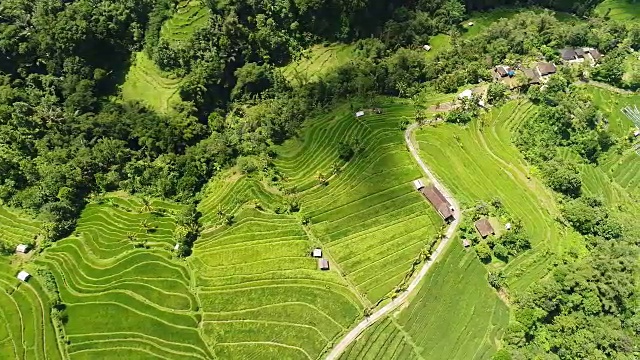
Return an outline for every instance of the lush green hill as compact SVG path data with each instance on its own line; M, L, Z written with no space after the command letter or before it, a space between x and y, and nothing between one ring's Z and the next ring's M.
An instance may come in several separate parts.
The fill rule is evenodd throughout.
M147 207L137 198L107 197L98 203L89 204L82 214L75 234L56 243L38 263L47 267L55 277L59 289L61 301L65 304L68 322L64 325L70 359L103 358L115 356L131 359L155 357L191 359L211 358L211 354L201 336L198 326L201 318L198 302L191 290L192 280L189 270L180 262L172 259L171 251L173 247L172 233L175 227L172 211L173 205L156 202ZM134 243L145 243L143 248L135 248Z
M370 302L375 303L390 292L402 281L422 249L433 241L443 224L441 219L410 183L422 176L406 149L400 124L413 115L413 108L400 102L390 101L382 106L383 114L375 114L367 109L368 114L357 120L348 105L344 105L335 111L308 121L300 139L289 141L277 150L278 156L276 163L287 179L286 186L298 192L301 198L302 210L311 220L310 230L336 262L342 274L364 294ZM361 148L345 166L340 162L338 151L339 142L351 142L361 143ZM326 185L320 185L319 176L328 178Z
M602 16L607 16L612 19L622 21L637 21L640 17L640 3L635 0L604 0L596 7L595 12Z
M335 43L330 45L316 45L302 52L300 60L291 63L282 68L283 75L290 81L297 83L303 84L307 82L316 80L322 76L328 73L334 68L344 64L353 58L354 54L354 47L351 45Z
M507 326L509 315L507 307L486 282L486 271L472 250L464 250L457 239L425 278L421 288L406 308L390 317L381 320L362 334L341 356L342 360L352 359L356 360L367 359L377 360L394 359L487 359L495 352L499 340Z

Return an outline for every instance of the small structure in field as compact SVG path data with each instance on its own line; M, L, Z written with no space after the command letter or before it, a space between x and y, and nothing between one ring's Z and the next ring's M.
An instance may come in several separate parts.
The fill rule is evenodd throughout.
M313 248L311 255L315 258L322 258L322 250L319 248L315 248L314 250Z
M23 270L24 271L20 271L17 276L18 279L26 283L31 276L29 273Z
M363 111L359 111L355 113L356 118L359 118L365 115L365 112Z
M421 192L434 207L444 220L448 222L452 221L454 218L454 216L451 205L440 191L434 186L430 185L422 188Z
M474 26L474 22L468 22L467 24L469 27Z
M466 248L470 247L471 246L471 242L467 239L464 239L462 242L463 247Z
M178 244L177 242L174 247L174 250L177 251L179 250L180 246L179 242Z
M471 98L473 94L472 90L468 89L466 90L465 90L458 95L458 98L461 99L465 98L469 99Z
M540 84L540 76L538 72L538 69L532 69L527 68L523 69L523 71L524 75L528 78L528 83L531 84Z
M19 244L18 246L17 244L16 251L17 253L21 253L25 254L29 252L30 250L30 246L25 244Z
M511 223L506 223L505 225L505 229L507 230L511 230L512 226Z
M640 136L640 130L635 130L633 134L635 136L633 137L637 137Z
M431 49L431 46L426 44L422 46L423 50L428 51L432 50Z
M319 258L318 261L318 268L321 270L329 270L329 264L328 260L327 260L323 258Z
M417 179L413 181L414 186L419 192L425 186L421 179Z
M486 238L488 235L492 235L495 234L494 230L490 223L488 219L484 218L477 221L474 224L475 227L480 234L482 238Z
M484 100L479 100L478 102L478 106L479 106L483 108L486 106L484 105L486 105Z

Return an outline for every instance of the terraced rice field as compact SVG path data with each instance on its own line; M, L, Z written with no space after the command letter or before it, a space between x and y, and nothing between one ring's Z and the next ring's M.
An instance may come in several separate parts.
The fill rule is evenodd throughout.
M9 265L6 258L0 257L0 354L3 359L63 359L50 316L49 299L36 278L32 278L28 283L22 283L14 276L19 270Z
M636 0L604 0L595 8L595 12L600 16L608 15L609 18L620 21L635 21L640 19L640 3Z
M329 45L317 45L303 52L301 59L291 63L282 68L283 75L290 81L300 83L304 83L316 80L329 72L336 67L344 64L354 58L354 47L351 45L337 43Z
M310 229L315 239L322 244L344 276L373 304L392 291L402 281L420 252L432 241L443 225L442 220L420 194L412 186L411 181L422 176L405 147L400 122L413 116L413 107L391 101L383 105L383 114L378 115L371 112L357 120L346 105L330 113L307 122L301 138L287 142L277 150L276 165L287 177L287 185L296 189L301 197L302 211L312 219ZM356 139L362 144L362 149L335 175L329 178L326 186L319 185L317 173L331 175L333 164L338 162L338 142Z
M640 156L634 150L633 145L629 144L617 151L610 151L597 166L589 165L582 165L582 175L584 187L588 193L599 196L608 201L610 205L626 204L632 207L640 197ZM620 108L630 105L640 106L640 95L622 95L598 88L592 87L586 87L593 97L595 103L605 114L609 122L609 128L615 136L622 137L627 135L634 127L633 122L621 112ZM564 156L576 156L570 154Z
M500 199L508 212L521 219L525 228L531 239L533 249L509 262L505 269L508 276L508 282L512 290L522 290L534 281L545 275L547 270L547 251L561 252L573 244L571 240L576 238L576 234L560 227L554 219L558 214L555 202L551 194L535 176L531 174L521 155L511 142L512 133L521 121L535 112L536 108L528 102L514 101L493 110L481 118L473 121L468 127L446 124L425 128L415 133L422 158L446 184L465 208L481 200L487 202L496 197Z
M177 43L188 40L197 30L205 26L210 16L209 9L200 1L181 1L176 7L175 13L163 25L160 32L161 37L173 43Z
M316 243L310 239L297 217L285 214L276 214L267 207L253 207L254 200L264 204L277 204L280 199L265 189L258 181L245 177L234 176L223 180L214 180L209 186L200 208L205 229L197 243L189 262L193 270L203 313L202 327L208 343L212 344L215 355L222 358L249 359L285 358L290 359L316 359L336 337L344 332L362 313L363 306L356 293L336 270L324 271L317 270L317 261L308 255ZM218 209L235 215L233 225L223 225L217 219Z
M34 238L39 231L40 227L40 223L37 221L17 213L7 208L0 206L0 240L4 241L10 244L15 245L22 243L29 243L33 242Z
M135 54L134 59L127 74L126 79L121 88L121 96L126 101L139 101L160 112L166 112L170 110L172 104L180 100L179 87L182 79L178 78L172 78L163 73L147 55L143 50Z
M463 250L458 241L454 241L442 258L425 278L422 286L408 306L393 316L385 318L364 332L341 356L340 360L435 359L487 359L496 351L498 342L507 326L509 318L508 309L486 282L486 271L473 252Z
M198 301L192 291L192 280L190 272L183 263L173 260L170 252L173 246L172 233L176 225L169 209L177 206L156 202L151 204L156 213L148 212L138 199L111 197L101 204L88 204L80 219L75 234L56 243L38 263L47 267L54 275L68 316L65 331L68 340L67 351L71 359L117 357L129 359L155 358L207 359L213 357L201 335L198 325L201 318ZM130 236L146 242L147 248L134 248ZM156 230L147 231L142 222L146 222ZM167 214L157 213L161 209L167 209Z

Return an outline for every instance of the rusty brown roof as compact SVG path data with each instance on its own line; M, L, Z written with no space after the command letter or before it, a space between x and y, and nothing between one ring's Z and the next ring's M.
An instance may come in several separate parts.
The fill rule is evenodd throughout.
M421 192L436 209L441 216L446 220L453 217L453 214L451 210L451 206L442 193L433 185L430 185L422 188Z
M483 238L489 235L494 234L494 231L488 219L484 218L479 220L475 222L475 226L478 231Z
M537 64L537 68L539 72L542 76L552 74L556 72L556 66L552 63L545 62L541 62Z

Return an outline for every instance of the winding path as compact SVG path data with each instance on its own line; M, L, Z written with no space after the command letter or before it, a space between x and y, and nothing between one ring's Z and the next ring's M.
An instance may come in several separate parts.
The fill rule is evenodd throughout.
M431 267L443 252L449 243L459 223L461 211L457 201L440 181L436 178L434 174L426 165L420 157L412 139L413 132L418 126L417 122L409 126L405 132L405 141L411 154L422 170L427 176L434 186L440 190L454 208L455 220L449 226L442 240L407 288L402 294L383 307L364 319L354 328L341 339L333 348L326 358L326 360L336 360L344 351L363 331L386 315L406 302L411 294L415 291L420 283Z

